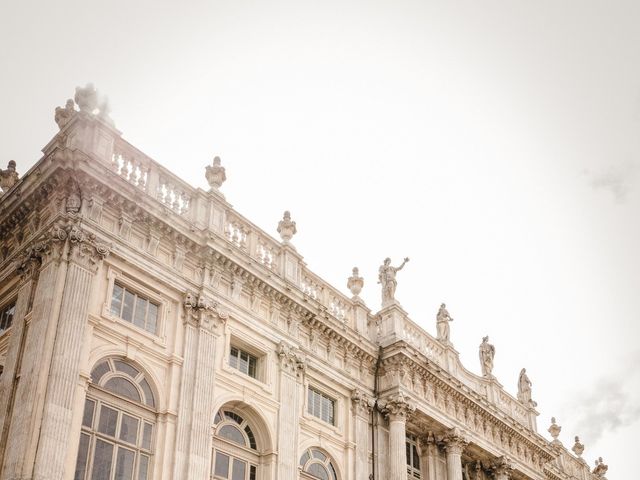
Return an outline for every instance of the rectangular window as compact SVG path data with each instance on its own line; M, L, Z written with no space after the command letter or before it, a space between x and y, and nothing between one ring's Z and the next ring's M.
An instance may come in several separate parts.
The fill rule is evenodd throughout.
M158 305L147 298L136 293L121 285L114 283L110 310L111 314L120 318L152 333L155 334L157 327Z
M335 400L329 397L323 393L309 386L308 393L308 413L332 425L334 425Z
M253 378L257 378L257 357L254 356L236 347L231 347L230 351L229 364L232 368L236 369L245 374Z
M15 302L0 309L0 334L6 330L9 329L12 323L15 310Z

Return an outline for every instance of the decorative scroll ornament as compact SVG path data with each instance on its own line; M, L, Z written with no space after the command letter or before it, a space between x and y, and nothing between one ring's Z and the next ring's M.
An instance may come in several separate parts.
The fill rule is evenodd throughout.
M358 299L358 296L362 290L364 283L364 279L359 275L359 271L358 267L353 267L352 274L353 275L348 278L347 287L353 295L353 299Z
M19 179L19 175L16 170L16 163L14 160L10 160L7 165L7 169L0 169L0 195L2 195L8 191L12 187L16 184Z
M306 371L306 357L296 348L288 345L283 341L281 341L278 346L276 351L277 353L281 368L285 371L296 376L296 377L301 378Z
M221 311L218 307L218 302L206 300L203 294L196 295L190 292L186 292L183 303L185 311L185 320L194 324L199 327L204 328L212 333L217 334L221 326L225 324L228 319L228 313Z
M285 211L283 215L283 219L278 223L277 231L280 235L284 243L288 244L294 235L297 233L296 222L291 220L291 215L289 211Z
M400 392L381 402L382 410L383 414L389 418L390 420L401 419L405 420L409 416L415 411L415 407L409 398Z
M221 166L221 160L219 156L215 156L212 165L206 166L205 173L206 179L210 186L210 191L215 193L219 193L219 189L226 180L226 172L225 167Z

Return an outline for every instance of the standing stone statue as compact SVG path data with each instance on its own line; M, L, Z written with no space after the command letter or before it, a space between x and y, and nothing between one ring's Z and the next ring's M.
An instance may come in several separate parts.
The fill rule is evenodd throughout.
M283 219L279 221L277 231L280 235L284 243L288 244L292 237L297 233L296 222L291 220L291 215L289 211L284 211Z
M348 278L347 288L349 289L352 294L354 299L357 298L359 294L362 290L364 282L364 279L359 275L359 271L358 267L354 267L352 271L352 276Z
M66 126L76 112L74 106L74 102L72 99L68 99L64 108L60 107L56 107L54 119L61 130L65 126Z
M210 186L210 192L217 192L222 185L226 180L226 172L225 167L221 166L221 160L219 156L215 156L212 165L206 166L205 176Z
M7 165L7 169L0 169L0 194L5 194L19 179L19 175L16 170L16 163L14 160L10 160Z
M526 369L522 368L519 376L518 383L518 391L517 398L525 405L534 407L538 404L532 400L531 393L531 389L532 383L526 374Z
M438 340L446 344L450 344L450 331L449 322L453 321L453 318L449 314L444 303L442 303L438 311L437 316L437 340Z
M482 341L481 345L479 347L479 354L482 372L483 377L492 377L493 361L495 353L495 348L493 345L488 343L489 337L485 336Z
M379 269L379 279L378 283L382 285L382 303L383 307L394 302L395 293L397 285L396 277L396 273L403 268L405 264L409 261L408 257L404 259L403 263L398 267L394 267L390 265L391 259L387 257L384 261L384 263Z
M75 103L79 106L80 111L88 113L93 113L98 108L97 91L92 83L88 83L85 88L76 87L76 92L74 97Z

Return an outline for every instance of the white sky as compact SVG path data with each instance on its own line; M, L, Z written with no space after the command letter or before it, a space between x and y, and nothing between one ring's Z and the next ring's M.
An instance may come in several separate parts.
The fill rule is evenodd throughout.
M0 7L0 132L0 166L14 158L22 174L39 158L39 150L55 133L54 108L73 95L75 86L91 82L111 99L112 115L125 138L194 185L205 188L204 167L216 153L227 169L226 198L242 213L273 234L284 209L290 209L299 231L293 242L312 270L343 290L352 267L359 266L366 282L363 296L373 310L379 309L378 265L389 255L396 266L405 255L412 260L398 275L397 297L413 319L434 334L436 308L445 301L453 318L452 339L466 366L479 373L477 350L483 334L497 347L494 374L514 394L519 370L527 366L541 414L538 429L545 435L552 414L564 428L560 438L569 448L579 433L590 465L601 455L610 466L609 480L636 478L632 448L640 431L640 294L640 2L634 1L360 1L177 2L149 1L59 2L1 2Z

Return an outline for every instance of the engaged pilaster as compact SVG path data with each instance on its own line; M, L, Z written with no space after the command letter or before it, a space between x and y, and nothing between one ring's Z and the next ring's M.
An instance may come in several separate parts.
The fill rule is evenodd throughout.
M370 441L370 437L369 424L371 420L371 415L374 404L374 399L356 388L352 393L351 397L353 410L355 418L355 464L356 480L368 480L370 471L369 459Z
M405 448L406 442L406 425L407 417L416 409L408 398L401 393L390 397L385 403L384 412L389 421L389 479L399 479L406 478L406 452Z
M444 438L444 445L446 453L447 473L447 480L463 480L462 471L462 464L461 459L462 453L468 444L467 440L463 433L457 428L452 428Z

